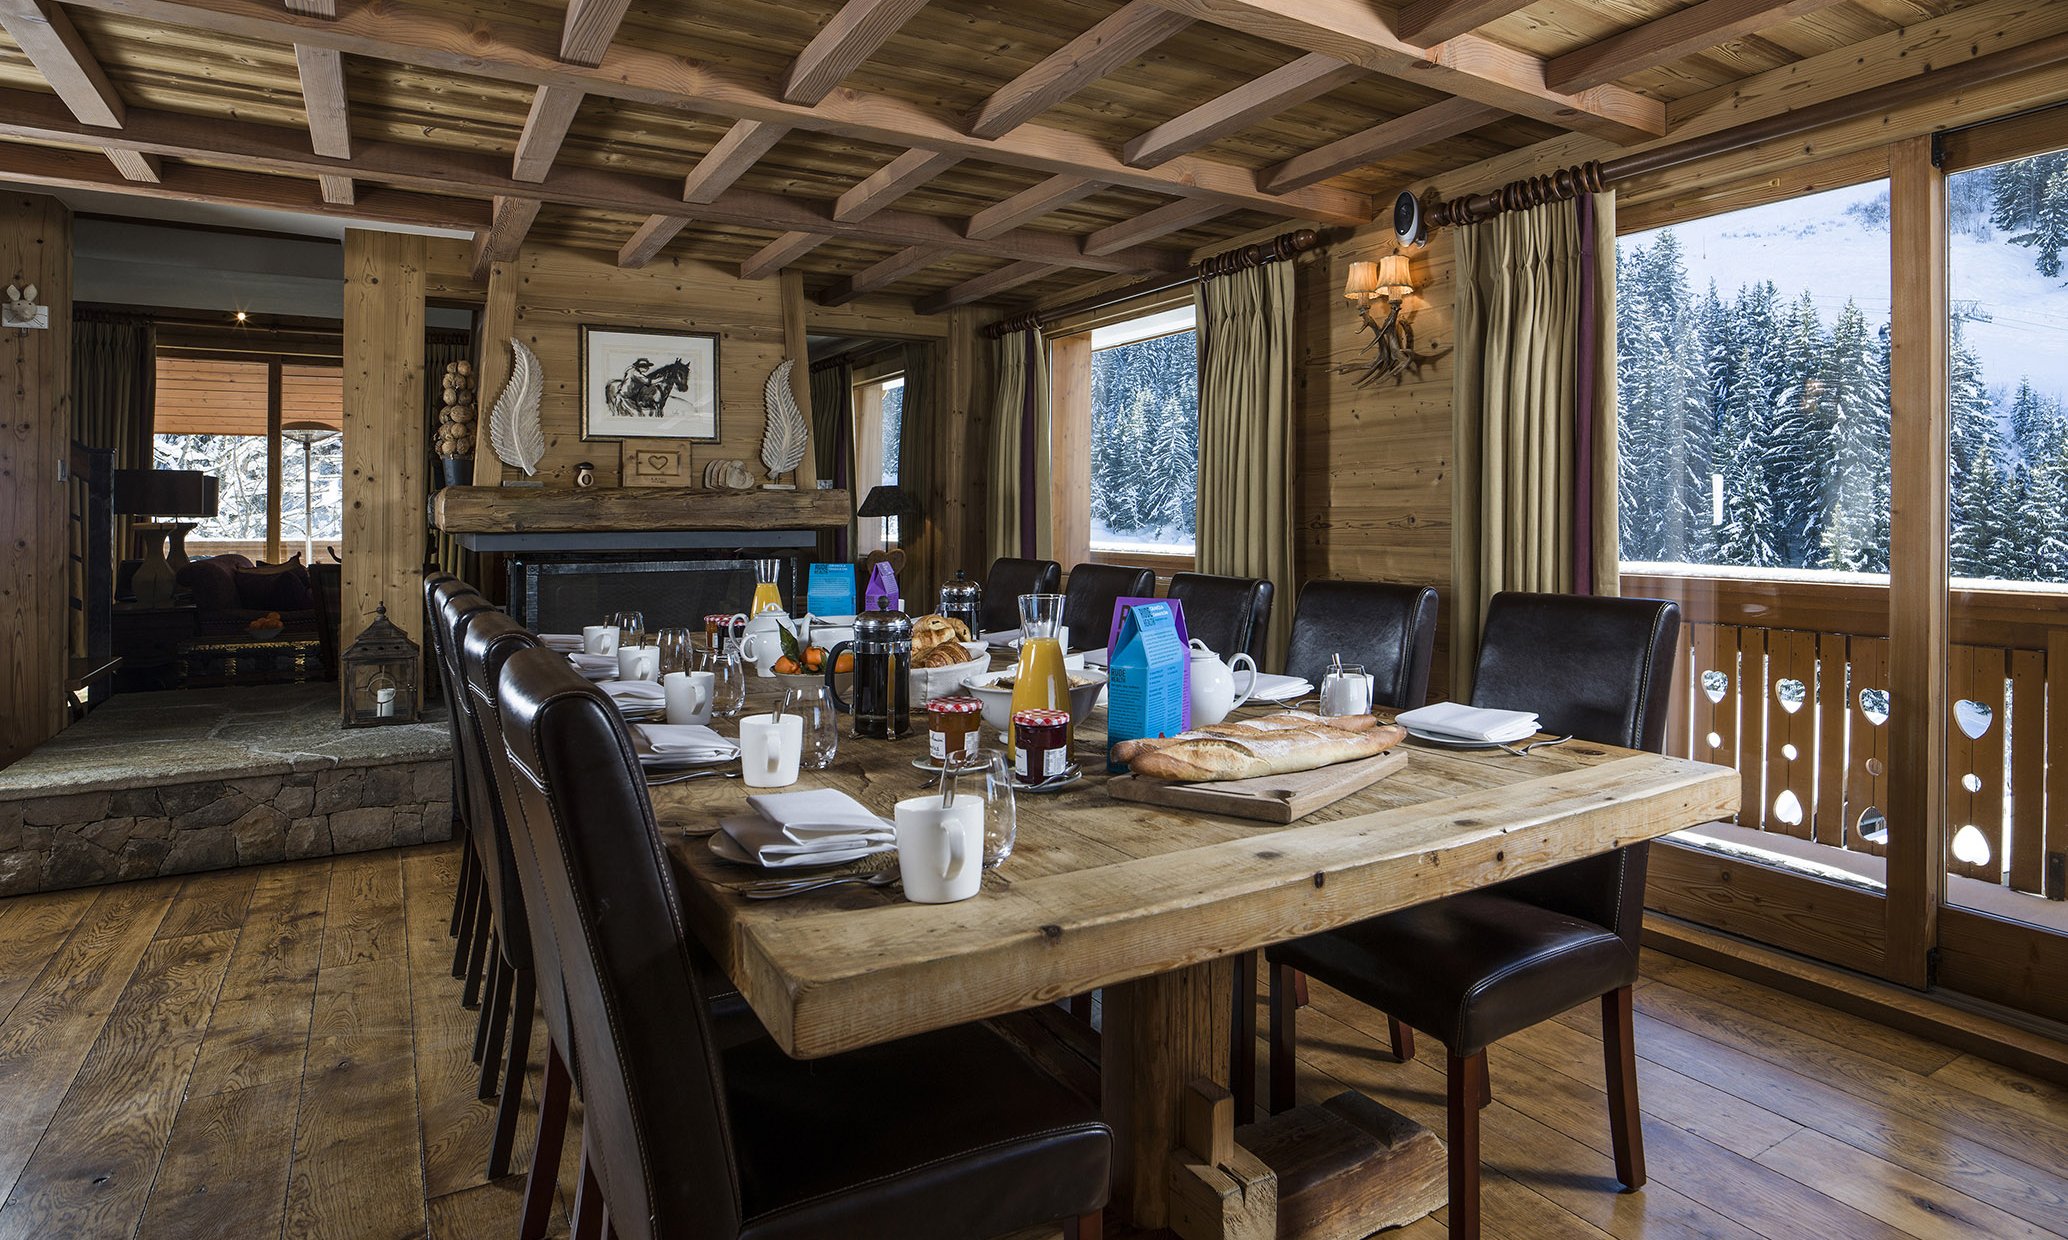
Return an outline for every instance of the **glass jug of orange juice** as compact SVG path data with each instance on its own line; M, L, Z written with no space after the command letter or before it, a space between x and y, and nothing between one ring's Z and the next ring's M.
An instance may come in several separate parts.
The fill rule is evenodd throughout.
M1070 703L1068 674L1060 638L1064 599L1062 594L1025 594L1018 599L1022 622L1019 660L1015 671L1011 707L1013 713L1031 709L1068 711ZM1009 752L1017 752L1011 747L1012 738L1008 736Z
M777 583L781 567L781 560L755 560L756 586L748 613L751 618L769 610L784 611L785 607Z

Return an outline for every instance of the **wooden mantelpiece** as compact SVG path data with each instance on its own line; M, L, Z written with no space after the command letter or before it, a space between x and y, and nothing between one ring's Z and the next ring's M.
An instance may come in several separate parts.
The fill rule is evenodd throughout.
M681 488L592 488L447 487L433 496L432 521L440 529L453 534L646 532L668 530L723 531L759 531L846 528L855 507L849 490L723 492Z

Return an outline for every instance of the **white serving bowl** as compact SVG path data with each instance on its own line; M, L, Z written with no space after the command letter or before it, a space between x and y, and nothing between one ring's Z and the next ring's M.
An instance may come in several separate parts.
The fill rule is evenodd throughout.
M938 668L912 668L910 672L910 694L914 706L942 697L957 696L966 677L985 672L989 666L989 656L987 651L965 661Z
M998 672L967 676L961 682L962 687L979 699L985 724L1000 734L1010 733L1012 688L998 685L998 681L1013 677L1014 668ZM1071 675L1073 682L1070 692L1070 713L1074 722L1088 717L1107 687L1107 673L1093 670L1072 670Z

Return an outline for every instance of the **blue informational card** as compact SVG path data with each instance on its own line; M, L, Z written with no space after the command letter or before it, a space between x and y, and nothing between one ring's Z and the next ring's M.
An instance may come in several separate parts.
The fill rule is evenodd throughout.
M855 568L851 563L812 563L809 568L806 609L810 614L820 616L846 616L855 614L856 583Z

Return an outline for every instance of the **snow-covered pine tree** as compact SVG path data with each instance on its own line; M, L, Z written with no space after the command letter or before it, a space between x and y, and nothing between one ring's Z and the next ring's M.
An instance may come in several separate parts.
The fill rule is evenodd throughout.
M1832 502L1824 533L1824 567L1853 572L1886 572L1888 568L1890 488L1890 415L1886 334L1870 332L1859 306L1849 298L1834 322L1829 358L1829 390L1833 421L1830 465Z
M1995 409L1984 384L1980 359L1966 341L1961 319L1954 319L1950 354L1949 417L1951 539L1950 546L1951 571L1956 577L2002 577L2015 566L2005 564L2003 515L2006 508L2004 454Z
M1775 508L1776 489L1768 473L1774 419L1786 373L1775 286L1769 281L1743 288L1730 306L1735 355L1729 365L1730 380L1719 419L1714 451L1715 468L1722 477L1724 519L1718 538L1717 563L1751 567L1774 567L1787 565L1786 535Z
M2021 521L2022 536L2030 545L2029 566L2032 579L2053 582L2068 582L2068 425L2058 404L2049 401L2043 403L2044 416L2025 447L2030 476L2024 497Z
M1820 567L1823 556L1823 528L1834 480L1830 466L1833 415L1829 407L1829 344L1813 298L1806 289L1789 308L1778 347L1781 371L1763 447L1782 564L1789 567Z

